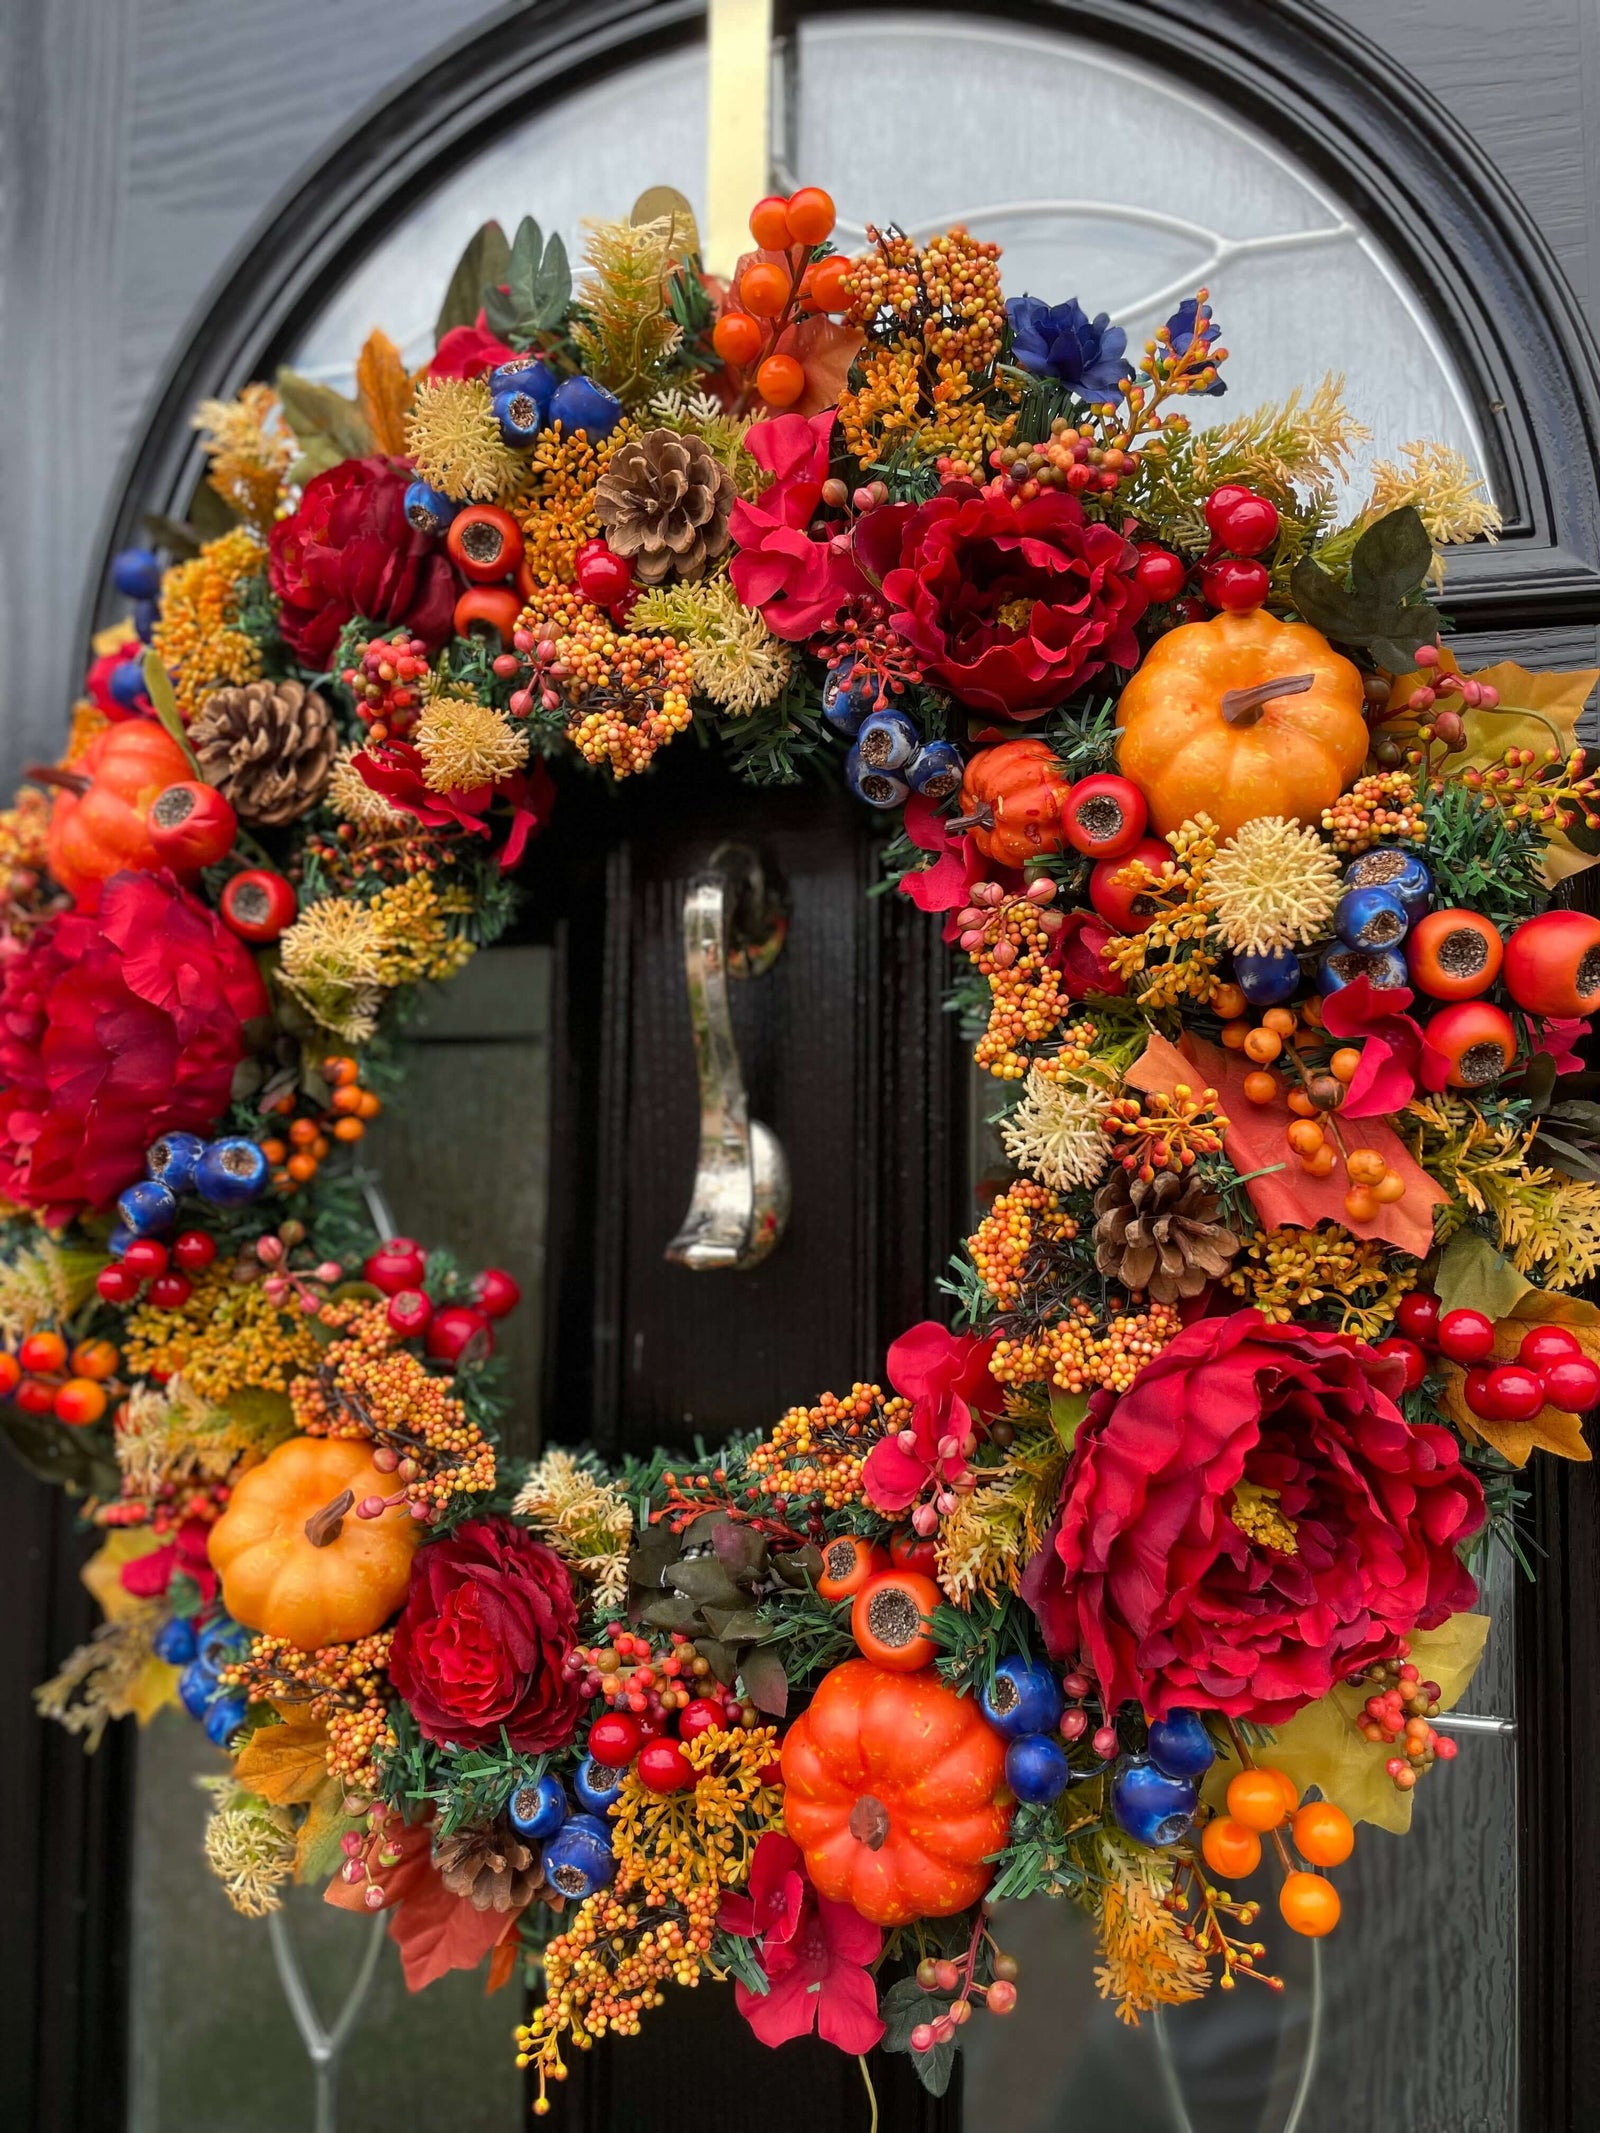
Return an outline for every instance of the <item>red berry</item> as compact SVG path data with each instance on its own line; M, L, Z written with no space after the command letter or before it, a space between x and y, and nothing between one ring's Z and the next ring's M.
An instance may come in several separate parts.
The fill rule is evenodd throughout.
M1401 1337L1389 1337L1376 1344L1375 1353L1381 1356L1398 1358L1405 1366L1403 1390L1414 1390L1421 1384L1426 1373L1426 1357L1421 1347L1414 1341Z
M198 1230L180 1232L172 1244L172 1257L180 1268L190 1273L202 1271L215 1261L218 1247L215 1240L209 1233Z
M363 1271L366 1281L388 1296L403 1290L421 1286L426 1270L425 1256L420 1246L411 1238L397 1237L386 1241L365 1261Z
M1007 1980L998 1979L987 1988L987 2006L990 2013L997 2015L1006 2015L1014 2011L1017 2001L1017 1990L1015 1984Z
M255 868L234 875L223 889L219 909L226 925L241 938L253 944L266 944L276 940L294 922L298 910L296 891L282 875L267 869Z
M616 554L606 543L598 541L587 546L587 552L580 552L576 565L576 577L579 591L585 601L597 606L609 606L622 598L632 585L633 571L631 563L625 558Z
M1104 773L1085 778L1062 795L1059 815L1066 840L1077 851L1096 860L1115 858L1129 854L1145 834L1149 809L1144 795L1136 785L1119 775Z
M91 1425L103 1416L109 1403L105 1388L90 1378L72 1377L56 1389L53 1402L53 1412L58 1420L70 1427L80 1427Z
M1279 512L1269 499L1242 485L1226 484L1213 491L1205 506L1205 517L1212 534L1223 547L1237 557L1256 557L1273 545L1279 531Z
M934 1575L937 1563L937 1544L933 1539L919 1536L913 1527L907 1526L896 1530L890 1537L889 1550L891 1565L897 1569L917 1571L930 1576Z
M491 1319L499 1319L513 1310L521 1300L521 1287L510 1274L500 1268L489 1268L479 1274L473 1284L472 1293L479 1308Z
M193 1284L184 1273L173 1271L160 1274L151 1281L148 1294L148 1301L159 1310L176 1310L186 1304L193 1292Z
M1475 1309L1461 1308L1444 1313L1438 1323L1436 1338L1440 1350L1452 1360L1464 1365L1480 1363L1492 1355L1494 1343L1494 1324L1485 1314Z
M41 1415L52 1413L57 1386L49 1380L37 1377L26 1376L21 1379L14 1396L15 1404L24 1412Z
M30 1334L21 1342L18 1352L18 1360L24 1372L54 1372L65 1368L68 1355L67 1343L58 1332L47 1330Z
M389 1299L386 1310L386 1319L390 1327L405 1338L419 1337L426 1332L434 1317L434 1307L427 1295L419 1289L406 1289L395 1292Z
M102 1299L115 1305L129 1304L137 1298L141 1285L141 1277L122 1263L113 1261L102 1268L96 1278L96 1289Z
M678 1720L678 1732L681 1740L690 1740L709 1730L724 1728L725 1722L721 1705L708 1698L695 1698L686 1705Z
M669 1794L686 1789L695 1783L696 1773L678 1742L667 1737L650 1741L639 1751L637 1769L638 1780L646 1789L661 1794Z
M1545 1384L1537 1373L1518 1363L1505 1363L1488 1370L1485 1389L1494 1415L1506 1420L1519 1421L1532 1420L1547 1402Z
M0 1398L10 1398L20 1381L21 1371L16 1357L7 1351L0 1351Z
M1425 1347L1435 1345L1440 1314L1438 1298L1433 1292L1418 1290L1407 1293L1400 1301L1394 1313L1399 1333Z
M1568 1328L1555 1324L1541 1324L1532 1328L1521 1340L1516 1360L1534 1371L1542 1371L1573 1356L1581 1356L1583 1352L1578 1339Z
M1238 557L1224 557L1203 568L1201 579L1203 595L1212 607L1231 613L1244 613L1256 610L1263 604L1270 586L1270 576L1265 567L1258 562Z
M239 829L233 805L217 787L195 780L175 783L159 793L147 812L147 828L150 845L161 862L181 874L192 874L221 861L232 849Z
M1152 602L1163 604L1174 600L1182 590L1187 574L1183 560L1171 551L1155 543L1143 542L1137 544L1137 562L1134 573L1136 582Z
M631 1763L641 1746L642 1734L638 1722L626 1713L616 1712L597 1718L590 1730L588 1752L595 1761L607 1767L619 1768Z
M459 1360L470 1344L481 1341L483 1353L492 1353L493 1337L489 1319L480 1311L467 1305L451 1305L437 1312L427 1330L426 1351L431 1358L453 1364Z
M1549 1403L1566 1412L1581 1414L1600 1402L1600 1367L1581 1352L1545 1366L1539 1374L1545 1397Z
M122 1256L121 1264L140 1280L162 1275L169 1265L169 1253L167 1245L159 1240L148 1238L135 1238L127 1246Z

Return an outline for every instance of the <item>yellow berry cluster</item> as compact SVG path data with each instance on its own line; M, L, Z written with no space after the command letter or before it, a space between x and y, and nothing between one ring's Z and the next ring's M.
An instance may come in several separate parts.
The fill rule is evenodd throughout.
M240 1691L254 1701L303 1704L310 1718L324 1722L328 1729L327 1765L329 1774L355 1790L373 1790L377 1781L375 1765L387 1733L388 1669L393 1632L383 1631L348 1644L335 1644L308 1652L284 1638L256 1635L243 1658L220 1671L222 1686Z
M713 1728L680 1745L696 1773L696 1782L681 1792L663 1795L648 1790L634 1774L627 1775L611 1814L619 1888L642 1890L650 1907L686 1906L696 1889L738 1887L747 1879L754 1847L762 1832L774 1826L781 1812L781 1790L768 1780L777 1763L777 1733L773 1726Z
M1334 851L1342 856L1355 856L1380 843L1423 840L1428 834L1413 775L1398 769L1364 776L1322 813L1321 827L1331 840Z
M1006 318L999 266L1000 246L975 239L961 226L935 236L922 248L897 227L882 231L868 224L867 237L875 249L854 261L846 291L852 299L848 322L869 331L891 319L904 331L914 333L931 358L950 358L968 371L988 370L999 356Z
M571 710L565 734L586 760L597 766L608 765L617 779L644 770L658 749L689 726L692 667L689 653L671 636L641 635L617 629L603 611L584 602L570 587L556 587L541 593L519 616L519 627L537 639L552 641L556 649L547 674L561 689Z
M186 722L196 714L202 696L219 686L244 684L256 678L261 668L261 652L253 640L237 629L239 594L243 581L262 572L267 550L248 529L236 528L218 539L205 543L197 556L166 571L162 583L160 614L151 637L151 648L171 675L179 712Z
M529 484L518 506L525 543L524 565L534 583L571 584L574 577L576 550L602 533L594 501L594 491L620 444L635 433L633 423L624 421L605 439L592 443L583 429L566 433L558 421L541 430L528 456Z
M1058 1194L1029 1179L1017 1178L1006 1191L997 1196L975 1232L967 1240L967 1249L984 1287L1003 1310L1017 1302L1021 1294L1023 1270L1036 1244L1052 1244L1076 1239L1080 1229L1075 1219L1061 1212Z
M1152 1302L1143 1313L1118 1315L1099 1331L1091 1307L1079 1300L1068 1317L1026 1338L1001 1338L989 1363L992 1375L1002 1383L1019 1385L1044 1382L1074 1394L1101 1387L1119 1393L1126 1391L1138 1373L1183 1328L1180 1314L1172 1307Z
M1115 1144L1115 1158L1125 1169L1147 1181L1159 1170L1191 1168L1200 1155L1220 1153L1229 1119L1216 1108L1218 1091L1207 1086L1197 1094L1188 1084L1179 1083L1171 1093L1151 1092L1140 1098L1116 1098L1107 1106L1102 1127Z
M144 1301L129 1313L124 1344L124 1359L129 1375L169 1379L181 1373L188 1388L203 1399L219 1402L246 1386L284 1393L297 1373L314 1367L323 1351L301 1312L272 1301L259 1281L240 1282L231 1264L219 1264L196 1275L187 1301L174 1309L162 1309Z
M762 1494L769 1497L819 1497L825 1510L837 1510L860 1499L862 1462L878 1437L904 1426L910 1404L898 1398L885 1399L880 1386L857 1382L843 1399L825 1391L814 1407L788 1409L766 1440L749 1453L745 1471Z
M994 1077L1006 1080L1022 1080L1030 1064L1023 1049L1045 1043L1058 1028L1068 1007L1061 972L1047 961L1054 942L1042 906L1018 897L999 907L985 925L983 943L969 952L974 965L989 982L991 1002L988 1024L974 1051L975 1063Z

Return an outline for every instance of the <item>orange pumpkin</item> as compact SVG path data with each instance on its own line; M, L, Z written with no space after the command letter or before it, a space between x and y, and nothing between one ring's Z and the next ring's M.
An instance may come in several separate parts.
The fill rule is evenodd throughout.
M823 1896L852 1905L862 1916L885 1927L960 1912L981 1897L993 1877L986 1860L1004 1845L1014 1804L1004 1782L1004 1744L975 1703L946 1686L932 1669L909 1674L885 1671L863 1659L832 1669L781 1745L786 1830L802 1848L809 1877Z
M954 825L969 828L981 853L1001 864L1015 866L1062 848L1061 805L1071 789L1071 780L1046 741L1034 738L1001 743L981 749L968 764L961 789L961 820Z
M418 1528L402 1504L370 1520L355 1516L355 1506L368 1496L389 1494L394 1480L374 1467L368 1442L303 1436L286 1441L238 1479L227 1510L211 1530L208 1550L229 1614L250 1629L284 1638L306 1650L368 1636L384 1624L405 1598Z
M92 742L81 759L61 774L46 844L49 872L83 910L97 909L102 883L120 870L154 871L166 864L152 844L147 818L150 805L168 786L193 778L193 768L181 748L155 719L138 717L112 724Z
M1284 623L1261 609L1180 626L1157 639L1119 701L1119 768L1145 793L1153 829L1163 837L1203 810L1227 837L1258 816L1282 816L1314 824L1363 767L1369 744L1359 671L1306 624Z

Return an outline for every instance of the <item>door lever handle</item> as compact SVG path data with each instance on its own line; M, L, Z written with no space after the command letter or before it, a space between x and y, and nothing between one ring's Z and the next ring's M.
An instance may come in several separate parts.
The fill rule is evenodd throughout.
M665 1258L695 1271L747 1269L763 1261L782 1237L790 1209L790 1173L783 1147L769 1128L751 1119L731 1021L727 980L761 975L771 967L783 945L788 924L781 895L756 853L744 845L726 844L714 850L706 869L692 877L685 894L682 917L684 956L696 1060L700 1114L698 1162L688 1212L665 1252Z

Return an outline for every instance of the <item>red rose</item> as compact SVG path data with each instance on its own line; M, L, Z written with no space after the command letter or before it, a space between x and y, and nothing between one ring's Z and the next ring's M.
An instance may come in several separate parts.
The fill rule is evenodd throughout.
M867 590L843 536L837 548L831 538L813 539L810 530L828 474L834 414L829 411L810 417L788 414L752 425L745 438L748 451L774 478L755 502L736 501L728 524L736 549L730 565L731 579L742 603L757 610L775 635L790 641L802 641L834 619L846 598Z
M484 310L480 310L474 323L451 328L439 341L433 357L425 370L429 380L465 380L477 377L514 358L515 352L489 330Z
M1055 1657L1086 1657L1098 1672L1107 1708L1136 1698L1152 1718L1188 1705L1266 1724L1279 1724L1348 1675L1396 1651L1397 1640L1472 1605L1477 1589L1456 1551L1484 1519L1483 1494L1445 1427L1408 1424L1394 1403L1400 1367L1330 1332L1270 1323L1251 1309L1193 1323L1144 1368L1121 1399L1101 1401L1080 1432L1056 1523L1023 1584Z
M168 875L123 872L106 882L97 914L68 913L48 922L7 966L0 992L0 1193L45 1211L52 1223L106 1204L143 1174L147 1147L167 1132L209 1132L228 1105L234 1071L246 1051L244 1024L269 1012L268 997L255 963L242 943Z
M316 476L305 488L297 512L273 525L269 546L269 578L281 608L280 629L286 645L302 665L321 672L329 666L341 631L356 615L387 629L401 629L436 649L450 635L457 589L452 568L432 537L411 526L404 513L404 494L413 477L408 463L376 456L342 462Z
M504 1517L488 1516L461 1525L452 1536L417 1550L405 1605L395 1628L390 1667L393 1682L412 1710L424 1736L438 1743L474 1748L496 1745L503 1729L515 1751L532 1754L559 1748L573 1738L585 1705L579 1684L563 1670L576 1642L577 1618L569 1574L554 1553Z
M857 522L856 555L881 582L896 631L919 653L926 675L966 705L1013 718L1032 718L1057 705L1108 664L1132 668L1140 655L1135 630L1148 602L1133 576L1136 555L1131 543L1108 525L1087 521L1076 496L1049 489L1026 501L957 482L920 506L887 506Z

